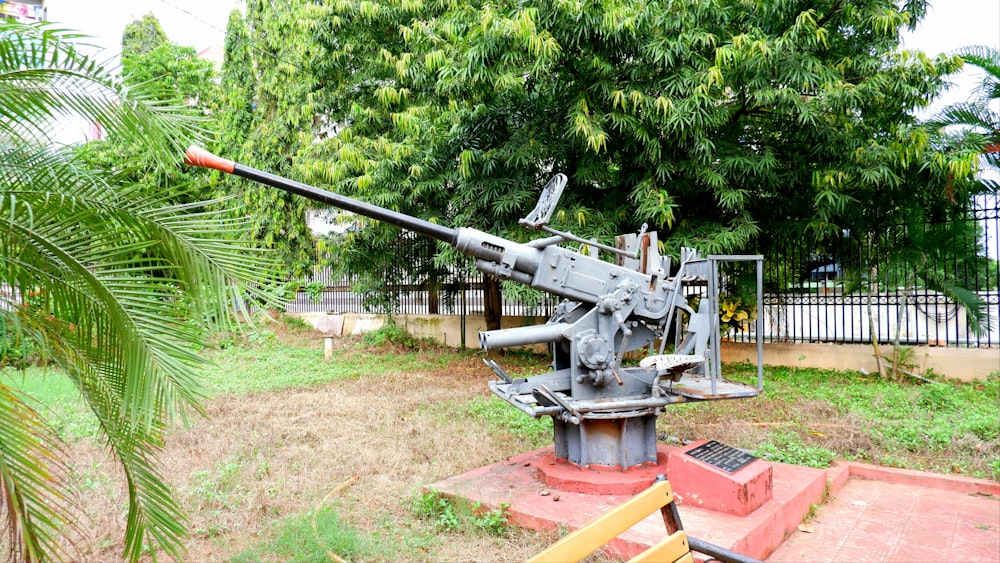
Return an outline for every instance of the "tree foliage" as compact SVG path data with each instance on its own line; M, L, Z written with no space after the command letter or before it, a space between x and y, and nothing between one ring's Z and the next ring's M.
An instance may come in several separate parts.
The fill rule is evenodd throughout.
M841 237L845 229L877 229L916 204L945 210L970 190L974 154L937 145L911 115L945 88L943 77L960 66L958 56L930 57L899 49L899 30L916 25L927 2L814 0L809 2L724 0L471 2L391 0L331 3L315 34L326 50L315 73L330 117L346 125L339 135L308 146L298 166L305 178L375 203L451 225L467 225L517 238L528 236L515 226L551 173L565 172L571 179L554 226L605 239L648 223L675 254L682 244L711 252L759 251L797 240L818 246ZM367 225L352 236L373 250L357 252L359 268L387 250L393 237Z
M252 52L247 27L242 14L239 10L233 10L229 15L226 31L226 37L221 78L221 96L222 102L219 114L222 150L238 154L238 150L249 137L252 130L253 122L254 99L256 87Z
M226 130L220 152L244 164L294 178L293 160L300 149L311 141L315 128L314 80L311 73L311 65L318 52L310 38L314 21L308 10L317 9L311 1L299 0L277 4L261 0L248 0L245 19L237 12L231 13L227 29L227 50L222 72L227 99L220 117ZM229 194L238 194L242 200L241 213L252 223L255 238L279 253L285 276L300 276L308 271L314 260L315 243L304 217L309 204L303 198L227 177L220 179L220 189Z
M211 62L198 58L194 48L172 43L162 30L156 17L148 13L141 19L130 23L123 32L121 64L122 84L128 87L140 87L146 95L162 104L171 104L174 112L190 116L192 123L200 123L205 133L212 128L206 118L218 106L219 86L214 81L214 69ZM118 128L109 130L100 141L84 144L79 150L91 167L104 169L115 174L118 182L144 187L147 194L157 197L167 195L167 201L174 203L187 203L205 200L212 195L207 185L208 173L203 170L160 165L156 160L156 149L149 146L142 131Z
M126 26L124 30L121 43L123 58L131 56L142 56L159 47L169 43L168 38L159 23L158 19L151 13L147 13L140 19L134 21Z

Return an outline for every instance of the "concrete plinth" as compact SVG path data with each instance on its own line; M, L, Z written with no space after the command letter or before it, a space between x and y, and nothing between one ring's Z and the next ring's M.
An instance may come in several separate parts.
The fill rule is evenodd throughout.
M706 444L708 440L701 440L684 447L675 449L670 452L668 462L668 478L675 493L675 498L680 506L688 505L738 516L747 516L772 498L773 482L772 464L757 459L731 473L723 470L688 455L689 452Z

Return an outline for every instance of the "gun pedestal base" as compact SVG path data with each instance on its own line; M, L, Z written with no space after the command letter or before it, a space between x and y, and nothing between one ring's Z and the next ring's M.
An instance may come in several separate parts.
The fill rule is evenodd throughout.
M802 521L813 505L821 502L826 492L828 474L826 470L766 462L759 459L737 472L749 471L758 464L771 467L773 478L771 499L744 517L708 508L692 500L689 492L673 486L675 478L684 479L675 469L676 452L685 457L688 450L662 445L658 446L661 465L618 471L580 467L556 460L551 446L517 455L511 458L430 484L428 488L450 497L481 505L486 511L505 506L510 524L531 529L546 530L579 528L631 498L635 492L611 492L608 488L611 481L626 482L644 473L666 473L676 494L685 499L678 506L685 528L694 536L714 544L757 558L767 557ZM611 547L613 558L628 559L664 539L663 518L654 514L616 539ZM600 485L587 491L581 488L589 481ZM654 477L639 487L647 487ZM565 480L556 484L557 477ZM663 465L671 465L664 472Z
M664 453L660 453L656 463L648 463L626 469L617 468L613 469L592 466L582 467L556 457L555 453L550 451L541 455L536 463L537 477L551 489L590 495L633 495L647 489L653 484L657 476L666 474L668 458Z
M578 425L553 418L553 432L556 458L583 468L591 467L624 471L639 466L657 463L656 426L656 415L651 413L629 416L614 412L614 418L583 418Z

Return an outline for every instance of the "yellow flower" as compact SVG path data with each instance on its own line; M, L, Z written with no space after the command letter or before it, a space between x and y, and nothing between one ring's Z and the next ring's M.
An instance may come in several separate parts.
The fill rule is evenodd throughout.
M735 313L736 306L734 302L730 302L728 303L721 303L721 320L724 322L729 322L732 318Z
M723 324L727 324L732 327L740 327L744 325L746 321L755 318L755 314L751 307L744 307L741 298L730 298L725 294L720 297L720 320Z

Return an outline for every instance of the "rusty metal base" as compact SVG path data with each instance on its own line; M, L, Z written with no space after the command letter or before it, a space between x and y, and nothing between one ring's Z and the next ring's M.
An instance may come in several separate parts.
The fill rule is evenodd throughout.
M713 393L711 377L690 374L686 374L679 382L666 382L660 386L666 392L693 400L720 400L756 397L761 391L755 387L722 379L716 380Z

